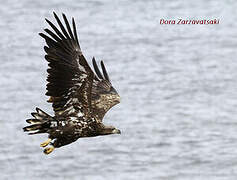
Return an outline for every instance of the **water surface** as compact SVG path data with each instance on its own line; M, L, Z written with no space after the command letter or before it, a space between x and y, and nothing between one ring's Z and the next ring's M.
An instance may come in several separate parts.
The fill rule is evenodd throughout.
M43 179L48 180L56 179L61 180L96 179L135 180L139 179L198 180L208 179L213 180L236 179L237 175L237 80L237 26L236 1L199 1L191 2L187 0L166 1L162 0L141 1L137 0L117 1L101 0L81 1L72 0L68 1L54 0L49 2L28 0L10 0L0 5L0 103L0 133L0 179L37 180ZM100 137L81 139L70 145L58 149L49 156L43 154L39 144L46 139L46 135L28 136L22 132L22 127L26 125L25 121L36 106L41 108L47 112L53 114L50 104L46 103L45 89L47 64L43 57L43 51L44 41L36 34L46 28L45 17L53 20L52 11L65 13L70 17L75 17L78 27L81 46L86 58L90 61L94 55L97 60L104 59L113 83L123 101L105 116L105 123L112 124L121 129L123 134ZM220 25L159 25L160 18L171 19L183 18L192 19L209 19L216 18L220 19Z

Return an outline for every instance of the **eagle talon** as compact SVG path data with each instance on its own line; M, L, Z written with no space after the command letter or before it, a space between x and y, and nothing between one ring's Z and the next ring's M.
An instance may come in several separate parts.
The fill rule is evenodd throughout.
M44 142L40 144L40 147L46 147L51 141L50 137L49 139Z
M44 149L44 153L47 155L51 153L55 148L53 147L48 147Z

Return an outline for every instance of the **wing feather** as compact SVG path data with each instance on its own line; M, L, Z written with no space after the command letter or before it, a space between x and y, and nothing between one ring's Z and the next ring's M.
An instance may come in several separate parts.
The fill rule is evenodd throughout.
M49 67L47 71L48 75L47 79L48 83L46 89L46 95L50 96L49 102L53 103L52 105L54 109L56 116L64 115L67 117L73 116L77 113L81 113L86 117L90 116L91 100L91 92L94 75L81 51L76 33L76 28L75 23L72 19L73 33L65 14L62 14L65 25L65 28L57 15L54 12L54 16L60 29L60 30L50 21L47 18L46 21L52 29L53 31L46 28L45 30L46 34L42 33L38 34L45 39L47 46L43 47L46 53L45 58L49 63L48 65Z
M80 48L79 42L78 39L76 27L75 23L74 18L72 18L73 30L74 36L78 46Z
M48 33L55 41L60 41L61 40L58 36L48 29L44 29L44 31Z
M60 28L67 39L71 39L70 38L68 34L60 20L55 12L53 12L55 18Z
M93 56L92 62L95 74L91 69L88 63L82 53L79 43L74 18L72 18L72 25L71 27L66 16L62 14L64 25L55 12L53 13L57 23L58 28L52 22L45 18L52 30L48 29L49 28L44 29L45 33L39 33L40 36L45 39L47 46L43 47L46 53L45 58L48 62L48 70L47 68L48 75L47 80L46 95L51 97L47 101L51 103L55 112L55 116L62 116L64 120L67 119L73 119L89 121L90 117L97 117L101 122L105 114L115 103L111 103L108 99L110 91L112 87L108 73L102 60L100 63L102 71L99 68L94 57Z
M67 28L68 33L69 31L70 37L71 39L75 40L73 35L68 21L65 15L66 14L62 14L63 18Z
M96 62L94 56L92 60L92 61L94 69L95 72L99 79L100 80L97 80L93 81L92 92L92 110L96 117L98 117L98 118L101 122L104 116L111 107L118 103L117 99L115 97L114 101L111 97L116 94L118 95L115 89L113 88L109 78L109 76L106 69L104 64L102 60L100 63L103 74L103 76Z
M61 39L65 39L65 38L62 34L58 29L52 22L45 18L46 21L56 33Z
M103 61L101 61L101 65L104 77L108 82L110 82L108 74L104 65Z
M100 79L103 79L103 77L98 67L94 57L92 59L93 66L95 71L97 75Z

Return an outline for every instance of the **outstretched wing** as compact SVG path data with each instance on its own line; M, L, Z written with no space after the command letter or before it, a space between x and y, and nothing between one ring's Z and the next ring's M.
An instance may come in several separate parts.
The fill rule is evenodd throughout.
M46 19L47 23L50 25L53 30L45 29L46 34L40 33L38 34L45 39L47 46L43 47L46 53L45 58L49 63L48 65L49 67L47 71L48 73L47 82L48 80L46 95L50 96L48 102L51 102L55 112L55 116L63 116L67 117L72 116L83 116L87 117L90 116L91 108L91 94L92 84L95 77L93 72L89 66L86 60L81 51L77 36L76 27L73 17L72 20L72 30L67 19L65 15L62 14L66 28L62 23L57 15L54 12L54 16L61 31L56 27L53 23Z
M103 118L107 111L112 107L120 102L120 98L118 94L114 88L113 87L110 80L104 64L103 61L100 62L103 74L101 72L96 62L94 56L92 60L92 61L95 73L96 73L95 78L93 82L91 95L92 99L91 101L92 105L91 106L93 114L97 117L98 120L102 121Z

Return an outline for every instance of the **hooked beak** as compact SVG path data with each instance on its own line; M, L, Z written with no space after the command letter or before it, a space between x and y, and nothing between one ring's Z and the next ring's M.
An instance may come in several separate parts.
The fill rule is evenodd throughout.
M115 129L111 132L114 134L121 134L121 131L119 129Z

